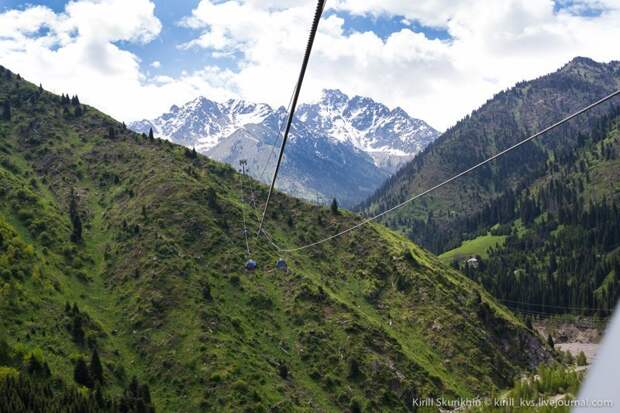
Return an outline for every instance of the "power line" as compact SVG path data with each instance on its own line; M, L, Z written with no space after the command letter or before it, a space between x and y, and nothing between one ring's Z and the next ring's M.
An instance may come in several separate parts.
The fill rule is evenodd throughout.
M620 90L617 90L582 109L572 114L544 129L475 165L432 187L398 204L397 205L363 221L349 228L331 236L322 239L302 246L288 249L284 248L277 248L281 252L294 252L304 250L313 247L342 236L374 221L375 221L383 216L401 208L407 205L415 200L432 192L483 166L504 155L514 150L528 142L562 125L584 113L608 101L616 96L620 95Z
M506 307L513 313L529 316L542 317L558 317L560 318L569 316L572 317L582 317L589 320L585 322L592 325L594 321L605 322L611 318L611 315L600 316L596 315L584 315L569 313L557 313L538 311L530 310L526 310L518 308L510 307Z
M592 308L584 307L562 306L552 305L532 303L523 302L505 299L496 299L499 301L510 304L521 305L535 307L557 309L562 309L582 311L602 311L611 313L615 310L604 308Z
M523 315L527 315L541 317L559 317L568 316L579 317L577 316L585 317L591 319L590 324L593 324L591 320L602 321L607 321L611 317L610 315L602 316L591 315L589 316L582 316L577 314L555 313L538 311L530 310L526 310L518 308L508 307L511 312L516 313Z
M257 235L260 235L273 191L283 157L285 147L287 142L299 96L307 68L309 60L321 17L323 12L326 0L318 0L315 14L305 54L296 87L294 93L293 101L288 116L286 128L282 142L278 159L271 184L258 229Z

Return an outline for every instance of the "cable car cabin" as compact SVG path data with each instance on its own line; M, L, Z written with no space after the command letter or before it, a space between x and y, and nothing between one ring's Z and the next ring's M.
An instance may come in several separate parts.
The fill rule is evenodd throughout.
M245 267L245 269L248 271L254 271L257 269L257 265L256 261L250 259L246 262Z
M281 258L277 260L276 265L275 265L278 270L283 271L288 271L288 267L286 261L283 259Z

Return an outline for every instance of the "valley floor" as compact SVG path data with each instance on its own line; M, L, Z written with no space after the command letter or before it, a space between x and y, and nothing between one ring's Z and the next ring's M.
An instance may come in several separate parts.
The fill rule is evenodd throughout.
M595 358L598 350L600 341L604 333L605 324L603 320L586 317L577 317L557 318L542 319L532 324L541 336L546 337L550 334L554 341L556 349L566 352L570 352L575 358L582 352L585 354L588 365L591 365Z

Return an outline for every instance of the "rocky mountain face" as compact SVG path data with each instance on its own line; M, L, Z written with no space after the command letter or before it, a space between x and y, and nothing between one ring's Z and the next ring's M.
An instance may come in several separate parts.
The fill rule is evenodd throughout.
M405 162L411 159L438 136L438 132L422 121L411 117L401 108L391 110L384 105L366 97L357 96L350 98L339 90L325 90L320 101L301 105L297 110L278 188L294 195L310 199L337 197L343 205L352 205L365 199ZM265 104L256 104L238 100L230 100L220 103L200 97L180 107L174 105L170 111L155 119L131 123L130 128L138 132L147 133L151 127L157 136L190 147L214 159L237 165L240 159L248 159L250 174L263 181L270 179L275 166L276 154L287 116L286 108L274 109Z

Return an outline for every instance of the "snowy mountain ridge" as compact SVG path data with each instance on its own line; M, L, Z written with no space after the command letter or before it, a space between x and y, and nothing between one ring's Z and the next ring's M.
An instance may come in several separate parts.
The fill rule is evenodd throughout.
M423 121L409 116L402 108L392 109L367 97L356 96L352 98L338 90L324 90L318 102L301 104L297 109L290 136L290 147L287 151L283 180L280 189L307 198L314 198L317 192L325 197L340 196L345 205L360 201L371 192L404 163L411 159L440 134ZM190 147L212 158L235 165L242 159L248 159L251 166L250 173L257 177L274 145L278 145L287 116L286 109L282 107L275 109L264 103L253 103L233 98L222 103L199 97L181 106L172 106L168 112L152 120L144 120L128 125L135 131L147 133L151 127L156 136ZM348 188L340 188L345 179L337 174L351 174L351 170L360 174L359 179L368 179L366 183L359 182ZM318 164L332 171L317 170ZM318 175L333 182L320 182ZM335 193L325 193L325 188L330 188Z

